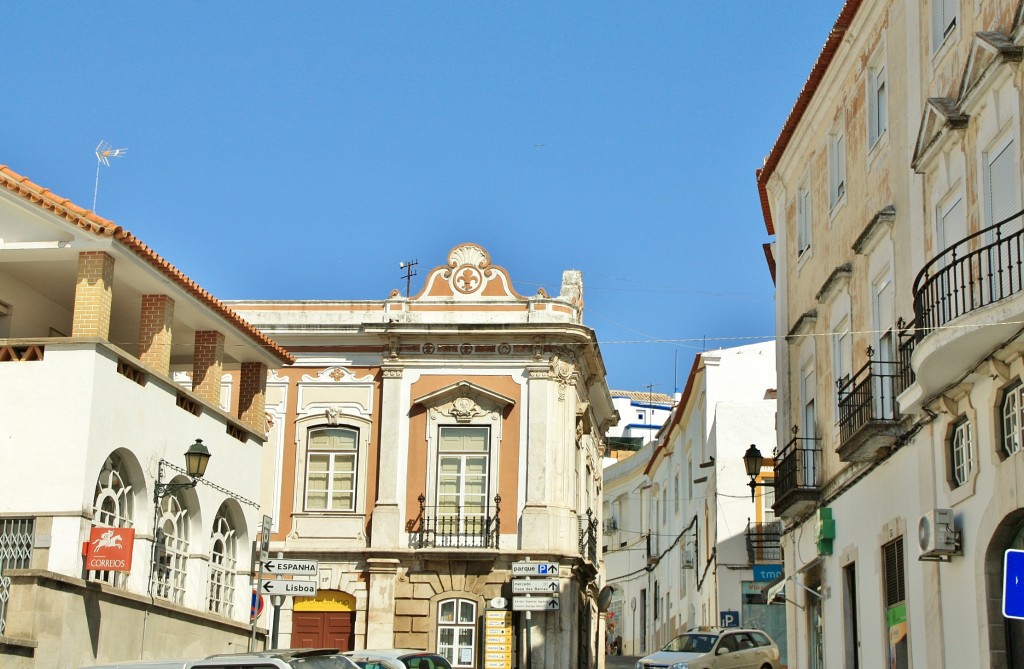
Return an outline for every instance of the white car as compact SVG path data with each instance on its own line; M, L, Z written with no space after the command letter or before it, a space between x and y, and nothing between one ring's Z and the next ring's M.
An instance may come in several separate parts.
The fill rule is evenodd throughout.
M442 656L431 652L409 649L368 649L370 650L349 651L344 654L362 669L452 669L450 663Z
M735 628L694 628L678 636L657 652L642 658L636 662L635 669L780 669L780 654L777 644L762 630Z

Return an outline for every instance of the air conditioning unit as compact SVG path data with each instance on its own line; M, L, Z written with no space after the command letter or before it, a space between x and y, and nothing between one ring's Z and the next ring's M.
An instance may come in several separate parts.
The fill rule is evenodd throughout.
M918 527L918 539L921 552L918 560L933 560L948 561L952 555L961 555L961 535L954 527L953 513L951 509L934 509L920 516Z
M694 568L694 556L692 551L688 550L683 550L681 557L681 567L684 569L690 569Z

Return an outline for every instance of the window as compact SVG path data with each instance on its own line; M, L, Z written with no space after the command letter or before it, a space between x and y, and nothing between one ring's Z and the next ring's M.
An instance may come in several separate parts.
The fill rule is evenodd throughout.
M887 129L887 69L884 63L880 63L871 68L868 73L869 123L868 135L869 147L872 147Z
M907 631L905 576L903 538L899 537L882 547L884 590L887 624L888 622L889 657L887 666L896 669L909 669L909 649Z
M311 511L332 511L351 512L355 510L355 506L358 453L358 431L349 428L333 427L323 427L310 430L308 440L305 509Z
M1002 414L1002 448L1005 455L1009 456L1020 451L1022 447L1022 431L1024 431L1024 420L1022 420L1022 390L1024 386L1018 382L1004 392L1001 410Z
M439 430L436 497L438 518L438 531L448 535L481 535L485 527L488 507L487 502L489 483L489 428L481 426L441 426Z
M856 563L849 563L842 568L843 582L843 608L844 630L845 669L860 669L859 652L860 640L858 626L857 602Z
M952 480L954 487L958 487L966 483L972 471L973 463L973 451L971 430L969 421L962 419L954 425L950 442Z
M183 604L187 572L189 548L188 533L188 513L175 494L165 496L160 504L155 536L156 548L154 552L155 563L152 575L151 589L154 596L179 604Z
M947 37L953 32L957 25L959 0L931 0L932 20L932 46L933 52L938 50L942 45Z
M438 638L437 645L438 653L447 659L453 668L472 667L475 659L476 621L476 602L464 599L452 599L441 601L438 606Z
M838 124L829 138L829 149L828 153L830 194L829 203L831 210L840 201L845 193L846 162L845 149L845 135L841 124Z
M990 226L1000 222L1016 213L1019 209L1019 168L1017 164L1015 144L1011 138L996 145L994 149L986 153L984 178L985 184L985 199L987 218L986 225Z
M809 187L806 181L798 188L797 197L797 256L801 256L811 248L811 200Z
M816 375L814 369L814 363L813 358L801 371L801 399L802 405L801 428L800 432L803 438L810 440L817 439L815 398L816 382ZM815 452L812 442L806 441L801 451L801 470L804 478L799 482L803 485L813 486L817 485Z
M133 527L133 504L132 487L121 477L125 467L120 456L115 453L108 457L104 464L96 483L93 511L94 515L93 526L100 527L127 528ZM89 579L102 581L118 587L126 587L128 573L111 571L89 571Z
M16 518L5 517L0 519L0 567L0 636L4 635L7 612L7 608L10 594L11 579L2 575L5 570L24 569L30 568L31 564L35 534L35 518Z
M963 198L958 194L954 194L938 207L937 213L938 251L951 247L967 237L967 223Z
M674 474L673 490L674 498L674 508L676 515L681 511L681 492L679 476L679 472L677 470Z
M228 617L232 617L235 591L234 585L236 562L236 533L223 508L214 520L211 538L210 571L207 606L209 611Z
M847 393L851 389L847 387L851 379L852 373L852 336L848 317L844 318L834 330L833 339L833 373L838 391L837 396L837 402L841 393ZM836 417L838 421L838 412Z

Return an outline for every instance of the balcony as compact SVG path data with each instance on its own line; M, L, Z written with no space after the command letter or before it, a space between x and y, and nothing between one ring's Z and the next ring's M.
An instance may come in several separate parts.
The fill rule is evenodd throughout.
M903 413L914 411L945 388L966 376L983 360L1016 335L1024 318L1024 300L1014 299L1024 291L1024 230L1020 229L1022 212L969 236L943 250L921 270L914 282L915 342L913 356L915 381L901 398Z
M578 516L579 524L579 554L586 559L593 563L598 563L597 529L599 524L598 520L594 517L591 509L588 509L585 515L581 514Z
M451 505L435 506L425 506L426 497L422 493L418 498L420 508L418 517L407 522L406 530L409 534L410 547L416 549L432 548L451 549L497 549L500 533L500 495L494 496L494 506L455 507Z
M775 501L772 508L778 517L792 517L799 516L812 510L817 506L821 496L821 448L820 439L796 436L796 427L794 427L794 438L776 453L774 471L775 493Z
M871 359L848 380L839 386L838 395L840 442L837 452L841 460L848 462L872 462L885 455L896 442L901 433L899 408L896 398L903 376L900 372L900 362ZM869 358L875 354L869 346L868 353Z
M782 525L779 521L757 523L748 521L746 532L746 543L748 558L752 564L769 563L782 563L781 539Z

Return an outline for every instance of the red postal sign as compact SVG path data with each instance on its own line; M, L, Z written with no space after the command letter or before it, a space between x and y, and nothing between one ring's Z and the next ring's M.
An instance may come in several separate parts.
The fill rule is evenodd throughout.
M131 571L132 553L135 532L134 528L92 527L86 555L86 569L100 571Z

